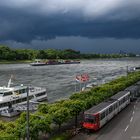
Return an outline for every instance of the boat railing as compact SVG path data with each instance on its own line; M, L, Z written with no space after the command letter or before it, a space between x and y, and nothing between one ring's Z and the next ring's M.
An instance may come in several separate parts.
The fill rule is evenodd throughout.
M43 88L39 87L32 87L28 89L31 91L29 92L34 92L43 90Z

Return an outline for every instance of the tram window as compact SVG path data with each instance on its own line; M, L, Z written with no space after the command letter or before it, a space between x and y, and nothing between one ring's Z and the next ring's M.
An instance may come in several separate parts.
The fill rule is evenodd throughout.
M105 112L102 112L101 115L100 120L101 118L101 120L105 118Z
M106 117L108 114L108 109L106 109L106 112L105 110L106 113Z
M125 100L125 96L122 101L124 104Z
M116 108L116 102L113 106L113 110L117 109Z
M129 94L127 97L127 100L129 100Z
M128 96L126 96L125 99L126 102L128 100Z
M91 123L95 123L96 121L96 117L90 114L85 114L85 122Z
M123 102L122 98L119 102L119 104L120 106Z
M119 101L119 105L121 105L121 101Z
M129 94L127 97L127 101L129 98Z
M125 98L125 101L127 101L127 95Z
M116 108L116 104L113 105L113 110L117 109Z
M118 107L117 103L115 104L116 108Z
M109 113L111 113L113 111L112 106L109 108Z

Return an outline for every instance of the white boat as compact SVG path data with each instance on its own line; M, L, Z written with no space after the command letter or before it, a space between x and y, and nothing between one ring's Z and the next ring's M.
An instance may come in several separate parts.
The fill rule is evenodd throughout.
M95 82L91 82L93 83L90 83L86 85L83 87L82 86L82 91L88 90L92 88L97 86L98 84Z
M29 94L28 98L29 96L29 101L40 101L45 100L47 99L47 95L46 90L45 88L29 86L30 87L25 86L22 84L18 86L11 86L11 78L8 83L8 86L7 87L3 86L5 87L0 87L0 113L4 113L2 111L6 109L8 109L21 104L26 104L27 102L27 89Z

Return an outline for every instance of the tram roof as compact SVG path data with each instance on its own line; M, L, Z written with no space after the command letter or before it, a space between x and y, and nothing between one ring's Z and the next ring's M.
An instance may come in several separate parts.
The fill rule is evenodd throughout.
M140 81L139 80L136 84L136 85L140 85Z
M116 94L112 96L112 97L105 101L97 105L92 107L86 111L84 112L88 114L93 114L98 112L102 110L108 106L109 106L113 103L115 102L124 95L128 93L128 91L123 91L119 92Z
M125 91L121 91L111 97L111 99L116 99L117 100L129 92L130 91L125 90L127 91L123 90Z
M102 110L111 104L113 103L105 102L103 102L99 104L95 106L94 106L88 110L86 111L84 112L88 114L93 114L98 112Z
M124 90L128 90L133 91L138 90L138 86L137 85L133 85L128 87Z

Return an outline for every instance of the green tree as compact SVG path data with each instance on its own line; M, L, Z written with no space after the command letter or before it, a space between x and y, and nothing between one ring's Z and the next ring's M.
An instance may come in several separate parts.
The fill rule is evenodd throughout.
M50 125L51 123L51 116L49 115L42 115L32 114L30 117L30 135L31 139L35 140L39 140L38 139L40 133L44 134L52 132L51 131Z
M74 100L67 100L62 104L70 110L70 114L73 116L75 116L75 127L77 127L77 117L79 113L85 109L85 102L84 101Z
M48 103L43 103L45 104L39 104L38 109L39 112L46 114L48 113L49 107Z
M59 131L60 129L62 124L67 121L70 117L70 112L68 108L62 107L60 108L58 109L60 110L56 110L56 111L52 113L52 118L55 123L59 126Z

